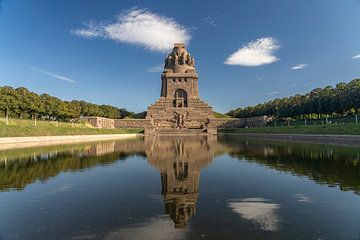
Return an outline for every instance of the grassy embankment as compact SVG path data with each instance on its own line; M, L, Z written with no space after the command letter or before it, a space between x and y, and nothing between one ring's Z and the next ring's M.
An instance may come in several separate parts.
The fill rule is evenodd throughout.
M50 121L37 121L36 126L34 126L34 121L30 120L10 119L8 127L5 124L5 120L0 118L0 137L16 137L39 136L49 136L72 135L84 135L107 134L116 134L135 133L139 133L143 131L139 129L100 129L92 127L88 124L82 123L73 123Z
M215 118L230 118L230 116L222 113L217 112L213 112Z
M318 134L341 135L360 135L360 124L349 123L347 124L329 124L305 126L292 126L270 127L251 128L229 129L222 129L218 132L225 133L255 133L278 134Z

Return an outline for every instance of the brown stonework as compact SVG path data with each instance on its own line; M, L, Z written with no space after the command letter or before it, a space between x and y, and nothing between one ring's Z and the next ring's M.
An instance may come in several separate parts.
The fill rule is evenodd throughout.
M204 134L208 133L209 122L213 115L212 107L200 99L198 85L198 76L195 69L195 60L187 51L184 44L175 44L171 53L166 57L165 61L164 70L161 76L162 85L160 99L148 107L146 119L150 119L150 127L145 130L146 134L154 134L195 133Z
M81 119L83 119L87 121L93 126L97 128L104 128L109 129L113 128L130 129L145 129L150 127L150 120L148 119L112 119L100 117L85 117Z
M83 119L88 121L91 125L97 128L103 128L110 129L114 128L114 119L112 119L101 117L84 117Z
M217 134L217 129L230 128L258 127L265 127L267 123L269 118L266 116L259 116L261 117L243 118L210 118L208 119L206 132L200 132L206 134ZM99 117L86 117L81 119L86 119L90 124L97 128L106 128L137 129L150 129L153 123L151 123L152 119L111 119ZM183 128L179 129L175 129L174 131L161 131L156 134L162 135L166 135L170 133L173 135L175 134L199 134L199 130L199 129L195 128L194 129L188 128Z
M150 120L146 119L116 119L115 118L114 123L115 128L132 129L145 129L149 127L150 127Z
M268 121L269 121L269 117L265 116L258 116L260 117L242 118L214 118L210 120L210 125L211 127L219 129L224 128L235 128L256 127L264 127L266 126Z

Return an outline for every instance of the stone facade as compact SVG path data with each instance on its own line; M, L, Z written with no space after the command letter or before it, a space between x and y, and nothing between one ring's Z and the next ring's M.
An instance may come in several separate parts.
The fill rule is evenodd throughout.
M264 127L266 126L268 122L272 120L273 119L267 116L260 116L256 117L252 117L243 119L245 120L245 126L243 127Z
M267 116L258 116L260 117L242 118L215 118L210 120L210 125L215 128L219 129L224 128L235 128L256 127L265 127L269 121L269 117Z
M217 129L226 128L233 128L256 127L265 127L268 121L268 116L260 116L262 117L242 118L209 118L208 127L206 133L212 133L211 130L215 130L214 135ZM88 122L95 127L100 128L111 128L134 129L149 129L151 126L151 119L113 119L97 117L86 117ZM186 133L192 133L191 129L181 129L177 131L179 134ZM199 133L196 130L195 133Z
M85 119L93 126L97 128L103 128L110 129L114 128L114 119L112 119L101 117L87 117L83 118Z
M208 120L206 132L200 132L206 134L216 134L217 129L232 128L258 127L265 127L270 119L266 116L259 116L261 117L243 118L209 118ZM86 119L89 123L95 127L100 128L105 128L112 129L110 128L133 129L147 129L151 128L151 119L111 119L99 117L86 117ZM199 134L198 129L184 128L186 129L176 129L176 132L172 131L160 131L159 135L170 133L187 134Z
M115 118L114 123L115 128L132 129L145 129L150 127L150 120L146 119L116 119Z
M246 124L246 120L245 119L231 118L214 118L212 119L211 119L210 123L212 127L217 129L226 128L244 128Z
M93 126L97 128L103 128L110 129L114 128L129 129L145 129L150 127L150 120L146 119L112 119L100 117L85 117L81 119L84 119Z
M150 127L145 130L146 134L179 133L189 132L188 130L192 130L192 132L207 133L210 121L213 116L212 107L200 99L198 85L198 76L195 69L195 60L187 51L184 44L175 44L171 53L166 57L165 61L164 70L161 76L162 85L160 99L148 107L146 119L150 120Z

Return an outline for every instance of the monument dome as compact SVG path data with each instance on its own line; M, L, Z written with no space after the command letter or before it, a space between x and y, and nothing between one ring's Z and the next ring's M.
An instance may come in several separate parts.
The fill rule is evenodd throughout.
M165 62L164 71L169 72L178 73L195 72L195 61L194 59L186 49L185 45L181 43L176 43L171 53L166 57Z

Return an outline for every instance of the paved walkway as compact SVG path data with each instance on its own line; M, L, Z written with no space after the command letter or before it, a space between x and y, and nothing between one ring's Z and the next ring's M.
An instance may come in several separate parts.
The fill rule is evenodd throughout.
M21 137L6 137L0 138L0 149L20 148L23 147L41 146L61 144L82 142L95 141L107 140L124 139L134 138L142 136L142 134L103 134L101 135L78 135L56 136L43 136Z

